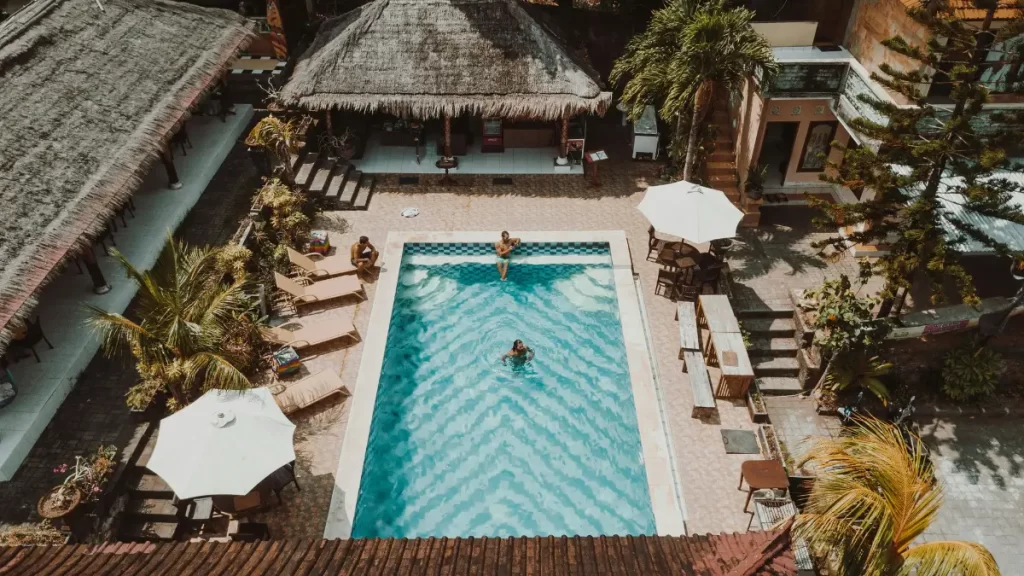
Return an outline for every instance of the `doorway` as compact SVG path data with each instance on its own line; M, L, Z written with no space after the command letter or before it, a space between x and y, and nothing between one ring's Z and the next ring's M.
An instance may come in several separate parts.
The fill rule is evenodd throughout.
M768 187L782 187L784 183L800 122L768 122L765 128L758 165L766 166L764 185Z

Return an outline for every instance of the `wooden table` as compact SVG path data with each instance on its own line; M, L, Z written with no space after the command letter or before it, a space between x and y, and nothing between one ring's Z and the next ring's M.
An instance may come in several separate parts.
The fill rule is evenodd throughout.
M789 485L788 475L779 460L750 460L742 463L740 481L738 489L742 489L743 482L746 481L748 485L748 494L744 509L746 513L754 491L762 489L779 489L788 491Z
M718 368L721 374L717 382L714 383L717 398L743 398L754 376L753 371L742 335L737 332L716 332L712 329L705 353L707 364Z
M707 328L713 333L717 332L724 333L740 333L740 328L727 296L723 295L701 295L698 300L697 315L698 325L703 328Z

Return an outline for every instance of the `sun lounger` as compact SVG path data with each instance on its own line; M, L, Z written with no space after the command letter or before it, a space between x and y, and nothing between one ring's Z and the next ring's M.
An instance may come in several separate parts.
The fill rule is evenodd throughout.
M267 340L278 345L287 345L297 350L313 346L348 336L358 341L359 335L351 320L342 316L331 314L320 314L292 320L278 326L263 328L263 334Z
M312 405L334 394L347 395L351 394L339 377L334 371L324 371L306 377L296 382L290 383L281 382L285 389L274 395L275 400L285 414L289 414Z
M340 255L326 256L316 253L303 254L287 246L288 257L292 264L315 279L320 279L357 272L357 268L351 264L350 259Z
M290 296L296 305L309 303L326 301L352 295L359 295L365 299L365 292L358 278L354 276L346 276L327 279L304 286L297 281L275 271L275 281L278 288Z

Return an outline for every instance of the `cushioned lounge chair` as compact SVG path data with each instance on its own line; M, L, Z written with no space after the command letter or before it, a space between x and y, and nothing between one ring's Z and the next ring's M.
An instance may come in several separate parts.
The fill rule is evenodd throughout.
M299 350L348 336L358 341L359 335L351 320L345 317L331 314L319 314L301 318L293 319L279 326L269 327L263 329L264 336L268 341L281 346L287 345Z
M320 279L357 272L357 268L351 264L350 259L341 255L325 256L315 253L303 254L287 246L290 263L315 279Z
M295 305L326 301L352 295L359 295L364 298L366 297L364 290L358 278L354 276L346 276L327 279L307 285L302 285L297 280L289 278L275 271L275 281L278 288L290 296Z
M274 394L275 400L285 414L289 414L312 405L334 394L349 395L349 391L339 376L334 371L324 371L306 377L295 382L280 382L278 387L284 388Z

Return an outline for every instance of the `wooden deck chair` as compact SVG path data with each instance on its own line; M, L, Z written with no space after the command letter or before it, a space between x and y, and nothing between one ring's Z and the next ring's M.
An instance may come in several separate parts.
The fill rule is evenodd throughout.
M324 371L306 377L296 382L280 382L284 389L274 395L275 400L285 414L290 414L314 404L334 394L351 395L338 374L332 371Z
M319 279L346 274L355 273L358 269L351 264L350 259L341 255L325 256L315 253L303 254L290 247L286 247L291 264L308 274L315 279Z
M349 336L358 341L359 335L351 320L342 316L327 314L321 314L291 320L278 326L266 327L262 331L266 340L280 346L288 345L297 350L313 346Z
M295 305L326 301L352 295L358 295L365 299L366 294L358 278L354 276L347 276L328 279L307 285L301 285L297 280L289 278L275 271L275 281L277 288L289 295Z

